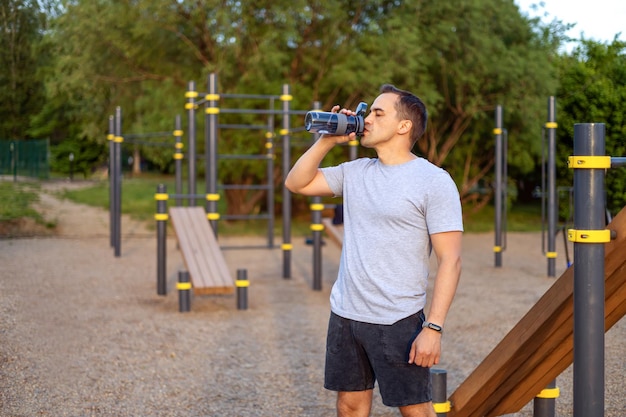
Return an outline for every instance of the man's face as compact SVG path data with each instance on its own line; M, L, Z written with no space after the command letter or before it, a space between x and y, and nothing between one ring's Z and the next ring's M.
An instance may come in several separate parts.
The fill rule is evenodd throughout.
M388 141L396 134L400 121L395 108L395 104L399 97L398 95L391 93L383 93L376 98L370 109L370 112L365 119L364 134L360 141L362 146L373 148Z

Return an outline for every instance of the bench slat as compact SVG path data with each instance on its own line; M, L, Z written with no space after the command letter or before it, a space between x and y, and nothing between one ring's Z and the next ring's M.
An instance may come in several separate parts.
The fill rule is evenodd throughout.
M185 264L189 272L195 294L229 294L234 292L234 282L217 241L206 217L206 213L202 207L174 207L170 209L170 214Z

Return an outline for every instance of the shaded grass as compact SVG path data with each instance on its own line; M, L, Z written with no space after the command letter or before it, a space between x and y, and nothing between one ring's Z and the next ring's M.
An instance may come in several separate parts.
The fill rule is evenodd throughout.
M513 232L532 232L541 231L542 226L541 211L541 206L539 200L537 203L527 204L514 204L508 211L506 217L506 230ZM495 211L493 206L488 205L476 213L471 213L465 212L464 221L465 231L478 233L481 232L489 232L495 230Z
M31 218L40 223L44 221L42 217L32 206L39 201L37 190L38 186L36 183L26 183L4 182L0 182L0 222L16 220L22 218Z

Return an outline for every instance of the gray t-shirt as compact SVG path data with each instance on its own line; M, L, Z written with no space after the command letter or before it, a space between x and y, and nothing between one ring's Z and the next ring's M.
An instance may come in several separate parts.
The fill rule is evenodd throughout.
M425 307L431 249L430 234L463 230L461 205L457 187L447 172L422 158L398 165L385 165L377 159L362 158L321 170L335 196L343 196L344 212L344 238L338 277L332 289L330 299L332 311L339 316L358 321L377 324L392 324L417 312Z

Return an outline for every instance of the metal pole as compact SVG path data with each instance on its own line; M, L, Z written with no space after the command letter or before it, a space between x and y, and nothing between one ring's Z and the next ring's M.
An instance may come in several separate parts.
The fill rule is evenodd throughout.
M246 310L248 307L248 292L249 282L247 276L247 269L238 269L237 272L236 289L237 287L237 310Z
M157 295L167 295L166 269L166 239L168 214L167 213L167 202L168 196L166 186L160 183L157 187L155 196L156 204L156 210L155 219L157 223Z
M312 217L310 229L311 229L313 237L313 284L312 288L315 290L322 290L322 232L324 228L322 221L322 211L324 208L321 197L316 196L312 198L312 202L310 206ZM313 103L313 109L318 109L322 106L319 101ZM321 135L316 133L314 136L314 141L317 141Z
M494 247L495 263L495 267L502 267L502 173L503 169L502 164L503 160L502 131L502 106L497 104L495 115L495 126L494 130L495 138L495 192L494 199L495 213L495 243Z
M189 129L188 140L188 194L195 195L196 191L196 139L195 141L196 134L195 111L196 106L195 99L198 95L194 81L190 81L188 85L188 90L186 93L186 97L188 101L185 106L188 111L188 125ZM195 206L195 199L192 195L188 201L188 206Z
M175 119L175 128L174 132L175 142L175 151L174 155L175 163L175 191L177 195L183 194L182 185L182 162L184 155L182 151L183 147L182 138L183 133L182 129L181 116L177 115ZM176 206L178 207L182 206L182 199L178 196L175 201Z
M557 210L558 203L557 201L556 178L556 106L555 97L551 96L548 101L548 119L546 125L548 136L548 164L547 168L548 196L548 208L547 212L548 220L548 249L546 254L548 265L547 273L549 277L555 277L556 273L556 239L558 215Z
M349 158L350 160L354 160L357 158L359 141L355 139L348 142L349 150Z
M122 192L121 188L122 184L121 177L121 143L123 142L122 131L122 111L120 106L116 107L115 126L115 144L114 173L115 177L114 181L115 185L114 230L114 251L115 257L121 257L121 204Z
M190 277L188 271L179 271L177 287L179 295L179 312L189 312L191 304L191 290L192 286L190 282Z
M325 208L321 201L321 197L313 197L310 207L312 214L312 222L310 227L313 235L313 290L322 290L322 232L324 229L322 222L322 210Z
M445 417L451 409L450 404L447 400L447 371L440 369L436 369L430 368L430 374L432 386L432 401L437 417Z
M544 390L539 394L535 398L533 402L533 417L555 417L556 413L555 409L556 399L559 395L559 390L556 386L556 380L554 380L548 384Z
M115 120L112 114L109 118L109 134L107 135L107 139L109 142L109 169L108 173L109 181L109 218L110 226L109 230L110 234L110 246L114 248L114 199L115 195L114 182L114 152L115 124Z
M217 202L219 198L217 191L217 174L218 152L217 146L218 136L218 120L219 108L216 101L219 100L217 74L211 73L208 78L208 93L205 104L205 186L207 197L206 207L207 217L213 230L215 236L217 237L218 229L217 230L219 215L217 208Z
M570 240L574 240L574 257L575 261L574 276L574 396L574 417L600 417L604 415L604 300L604 243L611 238L606 239L605 221L604 202L604 169L594 164L591 158L605 155L605 125L597 123L584 123L574 125L574 158L580 155L580 160L570 160L570 167L574 168L574 230L569 232ZM581 159L590 162L584 164ZM586 169L582 166L591 167Z
M268 130L266 134L266 141L265 145L266 149L267 164L266 168L267 186L267 195L266 202L268 209L269 218L267 227L268 245L269 248L274 248L275 207L274 172L274 160L275 156L274 147L274 140L273 142L275 123L275 117L272 112L268 117ZM270 110L274 110L275 106L274 98L272 97L269 101L269 106Z
M283 242L282 246L283 252L283 278L291 278L291 258L293 245L291 243L291 195L289 191L283 184ZM282 90L282 95L279 97L283 104L283 116L281 133L282 137L283 157L283 164L282 169L283 177L283 181L290 169L291 156L290 153L290 125L289 110L292 97L290 93L290 88L288 84L284 84Z

